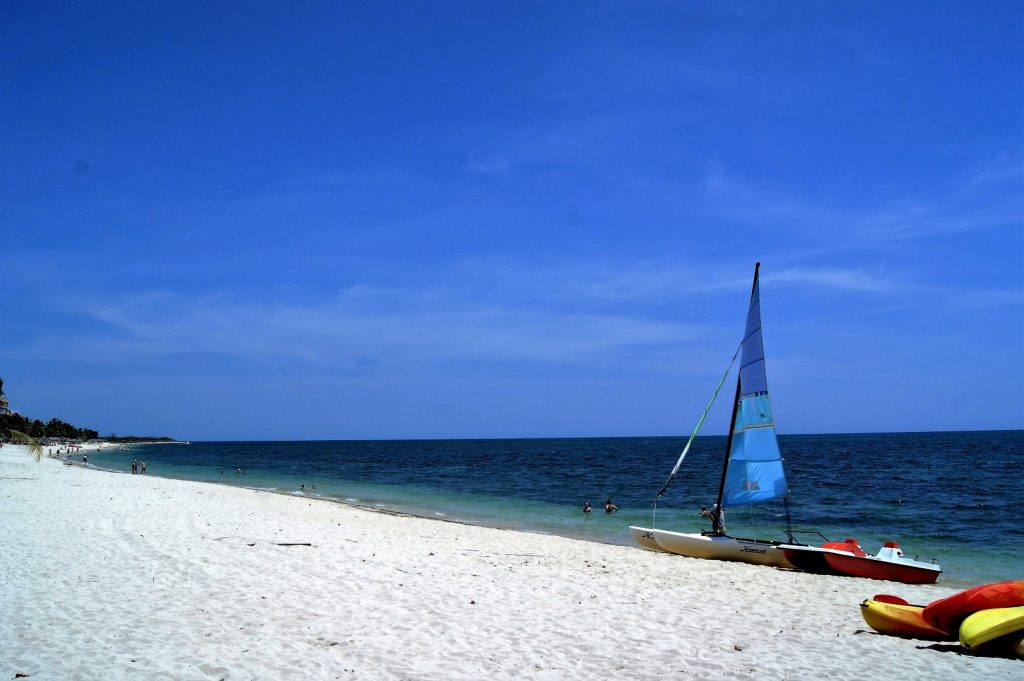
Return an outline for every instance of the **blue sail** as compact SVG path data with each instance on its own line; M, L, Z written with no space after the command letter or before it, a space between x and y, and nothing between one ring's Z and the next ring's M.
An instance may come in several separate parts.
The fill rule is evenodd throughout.
M758 503L784 496L787 490L781 455L778 445L767 387L760 315L759 284L755 278L741 352L739 402L733 427L733 437L722 500L723 506Z

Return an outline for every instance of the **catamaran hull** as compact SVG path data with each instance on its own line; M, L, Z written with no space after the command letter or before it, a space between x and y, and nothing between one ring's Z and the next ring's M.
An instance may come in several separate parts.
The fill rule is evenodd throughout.
M641 546L648 549L661 552L666 552L660 547L652 534L653 530L630 526L630 532L635 542Z
M630 531L635 541L642 546L656 550L697 558L732 561L785 568L794 568L774 542L742 539L725 536L680 533L650 528L643 528L631 526Z

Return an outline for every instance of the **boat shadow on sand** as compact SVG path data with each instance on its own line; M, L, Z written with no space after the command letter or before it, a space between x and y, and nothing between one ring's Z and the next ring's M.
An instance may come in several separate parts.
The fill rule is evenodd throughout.
M936 642L915 646L919 650L931 650L939 652L956 654L961 656L972 657L980 657L1010 659L1013 660L1017 659L1011 650L1007 649L997 648L991 649L987 648L981 653L976 652L966 649L957 643L947 642ZM894 638L890 635L865 629L859 629L854 632L854 635L866 634L872 636L886 638Z
M916 647L920 650L934 650L939 652L952 653L968 657L975 657L998 658L1014 660L1018 659L1011 649L998 647L992 648L987 646L979 652L966 649L959 644L951 643L934 643L926 645L920 645Z

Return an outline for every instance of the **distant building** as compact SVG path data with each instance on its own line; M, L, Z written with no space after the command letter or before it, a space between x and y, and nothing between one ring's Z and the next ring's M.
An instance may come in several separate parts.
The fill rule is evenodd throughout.
M7 415L11 414L11 410L9 408L9 403L8 399L4 396L0 395L0 415Z

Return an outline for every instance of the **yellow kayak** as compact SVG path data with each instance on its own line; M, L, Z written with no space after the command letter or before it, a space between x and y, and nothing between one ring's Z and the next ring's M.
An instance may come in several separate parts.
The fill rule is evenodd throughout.
M922 616L923 606L917 605L892 603L868 599L861 604L861 612L865 622L879 633L912 638L938 640L949 640L953 638L926 623Z
M1024 632L1024 606L988 609L975 613L966 618L960 627L959 634L960 642L965 648L973 649L995 639L1018 632Z

